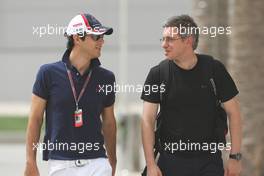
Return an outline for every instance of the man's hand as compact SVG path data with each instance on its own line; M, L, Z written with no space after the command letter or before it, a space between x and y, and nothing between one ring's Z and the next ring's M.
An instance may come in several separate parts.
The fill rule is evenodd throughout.
M27 161L24 173L24 176L40 176L38 168L36 162L34 162L28 163Z
M241 163L241 161L238 161L233 159L229 159L227 165L227 169L226 167L224 176L239 176L241 172L242 168Z
M155 164L151 164L153 165L147 166L147 176L162 176L162 174L160 168Z
M116 168L116 160L114 161L110 161L110 164L112 168L112 176L115 176Z

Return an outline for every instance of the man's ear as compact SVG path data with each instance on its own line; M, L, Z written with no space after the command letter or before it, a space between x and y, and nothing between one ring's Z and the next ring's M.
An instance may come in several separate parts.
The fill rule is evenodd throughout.
M194 40L192 36L191 35L186 38L188 44L192 47Z
M80 41L81 40L79 36L75 34L76 35L73 35L74 46L75 45L79 45Z

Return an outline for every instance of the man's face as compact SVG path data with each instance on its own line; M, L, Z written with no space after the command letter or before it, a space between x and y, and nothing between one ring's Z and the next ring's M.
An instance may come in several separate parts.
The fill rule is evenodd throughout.
M90 55L91 58L96 58L100 57L101 53L101 50L104 43L104 38L103 40L104 35L95 35L89 34L85 36L85 40L80 42L80 45L81 49L89 55Z
M187 42L186 40L181 38L176 32L177 32L177 29L174 27L165 27L163 31L163 36L161 41L162 43L162 47L164 50L164 55L169 59L177 59L177 58L182 56L186 50L186 49L188 46Z

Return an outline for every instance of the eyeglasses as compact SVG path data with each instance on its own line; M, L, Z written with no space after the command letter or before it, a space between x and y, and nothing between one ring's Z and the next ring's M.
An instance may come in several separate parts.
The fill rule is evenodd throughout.
M181 37L176 38L170 37L164 37L160 39L160 42L166 42L167 40L168 43L172 43L174 41L181 39Z
M91 38L95 41L97 41L102 38L103 40L104 35L102 34L103 35L98 35L90 34L87 36L91 36Z

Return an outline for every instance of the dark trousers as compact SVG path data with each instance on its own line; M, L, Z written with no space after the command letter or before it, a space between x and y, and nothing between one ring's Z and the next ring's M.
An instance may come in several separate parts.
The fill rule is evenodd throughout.
M223 159L222 161L221 153L211 154L207 156L187 157L177 156L165 153L162 153L159 158L158 162L158 166L159 166L163 175L164 176L224 176Z

